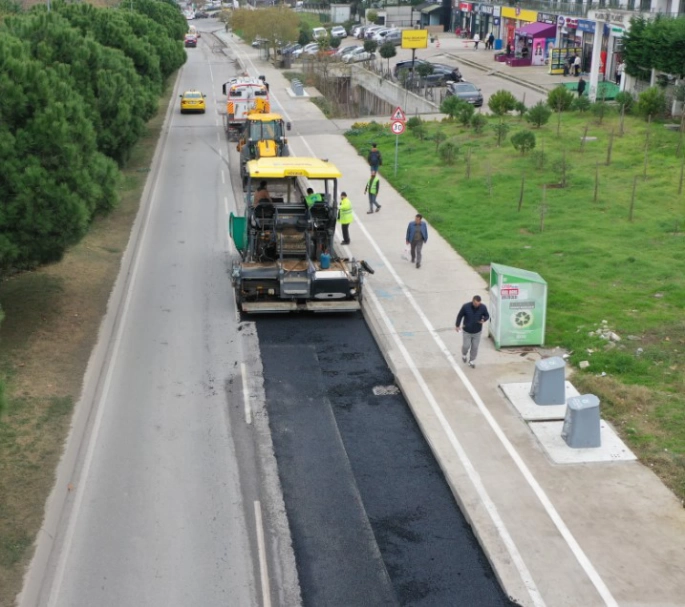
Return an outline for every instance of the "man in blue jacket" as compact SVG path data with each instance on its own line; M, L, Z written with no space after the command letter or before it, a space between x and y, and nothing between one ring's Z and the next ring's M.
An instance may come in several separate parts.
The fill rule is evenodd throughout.
M426 242L428 237L426 224L423 220L421 214L417 214L414 221L410 222L407 229L406 240L406 244L411 246L411 261L416 263L416 267L417 269L421 267L422 254L422 245Z
M456 320L456 331L461 332L463 323L463 334L462 357L463 362L467 362L467 358L470 352L469 363L470 367L475 368L475 362L478 352L483 324L489 320L489 314L487 308L481 301L481 296L475 295L472 300L461 307Z

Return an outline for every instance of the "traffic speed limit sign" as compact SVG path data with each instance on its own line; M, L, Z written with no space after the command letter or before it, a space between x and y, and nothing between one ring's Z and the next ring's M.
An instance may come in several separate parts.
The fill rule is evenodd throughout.
M397 135L402 134L405 130L405 125L403 122L399 121L394 121L391 126L391 129L393 133Z

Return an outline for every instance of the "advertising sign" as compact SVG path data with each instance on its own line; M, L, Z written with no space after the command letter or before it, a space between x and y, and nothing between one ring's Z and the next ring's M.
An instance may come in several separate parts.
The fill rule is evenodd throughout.
M546 320L547 284L538 273L492 263L490 275L490 296L491 330L497 349L503 346L544 345Z
M558 16L559 15L539 12L537 16L537 21L540 22L550 24L557 24Z
M428 42L428 30L402 30L401 48L406 49L423 49L427 48Z
M564 74L564 67L569 57L572 57L577 54L582 57L582 48L578 47L571 47L567 48L553 48L551 51L551 55L549 59L549 74Z

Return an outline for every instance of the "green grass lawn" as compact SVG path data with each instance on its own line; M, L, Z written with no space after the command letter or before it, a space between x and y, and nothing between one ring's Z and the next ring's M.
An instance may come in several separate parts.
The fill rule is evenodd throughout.
M393 176L395 137L386 125L357 125L346 135L364 157L375 140L384 154L383 175L471 265L486 274L491 261L539 272L549 283L547 345L558 345L570 350L572 364L587 360L591 366L573 377L576 387L601 397L603 418L611 419L645 464L652 466L682 499L685 491L685 198L678 194L682 160L677 155L679 133L628 116L625 120L625 134L619 138L619 117L614 114L605 117L601 126L591 114L563 113L559 137L555 116L542 129L535 129L537 148L523 156L512 147L509 136L530 126L514 116L505 118L512 128L500 148L489 125L481 135L452 122L428 122L426 139L421 140L410 131L400 136L398 174ZM441 162L432 137L438 129L458 143L460 149L452 166ZM610 343L591 333L605 320L622 341ZM566 187L560 188L562 158L566 158ZM646 175L644 179L646 130L650 130ZM611 164L606 165L608 144L614 130ZM635 176L637 180L632 222L629 218ZM521 182L525 175L523 206L518 210ZM594 198L596 171L599 176L597 202ZM586 127L588 140L581 151L581 140ZM470 155L470 175L467 179L467 159ZM544 205L544 223L541 227L541 211Z

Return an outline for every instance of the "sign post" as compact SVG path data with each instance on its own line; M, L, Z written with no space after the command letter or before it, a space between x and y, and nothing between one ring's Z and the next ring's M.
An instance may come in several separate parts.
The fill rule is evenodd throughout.
M391 131L396 135L395 156L394 175L397 176L398 160L398 155L399 135L405 132L406 124L406 116L402 109L398 106L393 113L391 117Z

